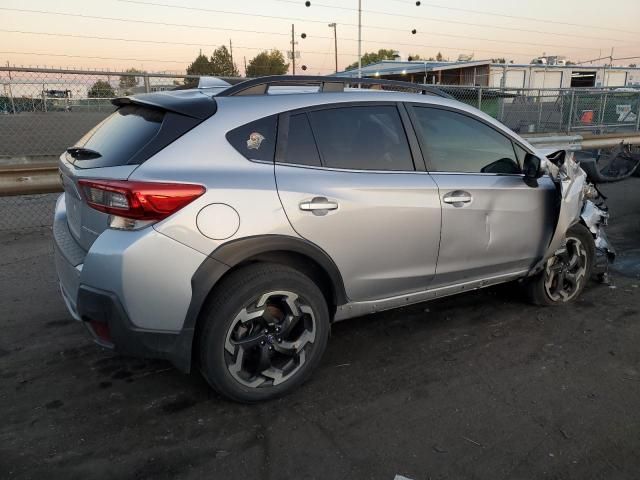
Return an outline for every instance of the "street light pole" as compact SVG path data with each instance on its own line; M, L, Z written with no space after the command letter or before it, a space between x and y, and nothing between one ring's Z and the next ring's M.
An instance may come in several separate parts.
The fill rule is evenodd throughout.
M292 74L294 75L296 74L295 53L295 28L293 23L292 25L292 37L291 41L292 49Z
M335 23L331 23L327 26L334 28L334 46L335 66L335 73L339 72L338 71L338 63L337 42L337 24Z
M361 0L358 0L358 78L362 78L361 70L362 66L361 61L361 15L362 11L361 6Z

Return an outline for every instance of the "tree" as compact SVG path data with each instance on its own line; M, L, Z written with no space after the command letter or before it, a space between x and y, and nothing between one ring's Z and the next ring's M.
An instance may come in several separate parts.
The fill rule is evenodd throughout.
M361 58L361 63L362 67L379 62L385 60L393 60L398 57L397 50L389 49L381 49L376 52L369 52L364 54ZM355 62L350 65L346 67L346 70L352 70L358 68L358 62Z
M126 75L121 75L119 79L119 88L124 90L133 88L138 85L139 77ZM130 68L126 70L126 73L130 73L134 74L143 73L143 72L134 68Z
M413 54L408 56L408 61L416 61L421 60L421 58L419 54Z
M212 75L212 65L208 57L200 53L192 63L187 67L186 71L187 75ZM185 78L184 83L189 86L197 86L198 80L194 78Z
M246 77L255 77L267 75L282 75L287 73L289 66L285 61L284 57L280 51L275 49L269 52L265 51L261 52L252 59L249 62L246 69Z
M438 52L436 56L436 61L443 61L444 58L441 52Z
M107 82L103 80L97 80L91 87L88 92L88 98L108 98L115 97L115 92L112 86Z
M234 63L233 63L231 55L228 49L224 45L216 49L215 49L211 57L210 62L212 75L227 77L235 77L239 76L239 73Z
M505 64L506 63L506 59L504 58L492 58L491 61L493 63Z

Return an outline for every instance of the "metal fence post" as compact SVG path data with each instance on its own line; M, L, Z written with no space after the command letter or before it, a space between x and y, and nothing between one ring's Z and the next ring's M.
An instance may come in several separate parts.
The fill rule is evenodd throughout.
M575 90L573 89L572 88L571 93L570 105L568 113L567 129L567 133L570 133L571 131L572 124L573 118L574 100L575 96Z
M599 131L600 133L604 133L605 128L604 127L604 122L605 112L607 101L608 91L605 91L605 92L601 94L601 107L599 123Z
M536 133L540 132L540 128L542 113L542 108L541 93L542 93L541 89L538 89L538 95L537 100L539 105L538 110L538 116L536 126Z
M480 87L478 91L478 109L481 110L482 106L482 87Z
M150 75L146 74L144 76L144 83L145 91L146 93L150 93L150 85L149 76Z
M638 93L638 105L636 117L636 125L635 127L636 131L640 131L640 93Z
M560 122L558 126L558 131L562 131L563 120L564 112L564 97L565 97L562 90L558 90L558 97L560 101Z
M5 84L5 87L8 87L8 91L9 95L8 95L11 105L13 115L14 113L15 115L16 111L14 99L12 91L11 83L11 77L8 84Z

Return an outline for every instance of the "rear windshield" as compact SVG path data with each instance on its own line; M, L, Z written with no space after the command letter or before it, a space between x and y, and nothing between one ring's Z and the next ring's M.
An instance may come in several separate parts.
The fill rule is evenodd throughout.
M67 159L81 168L114 166L127 164L132 157L154 138L160 129L165 115L164 111L136 105L127 105L120 108L91 130L73 147L77 149L83 149L100 154L96 159L94 153L86 160L82 160L83 156L78 154L73 155L68 154Z

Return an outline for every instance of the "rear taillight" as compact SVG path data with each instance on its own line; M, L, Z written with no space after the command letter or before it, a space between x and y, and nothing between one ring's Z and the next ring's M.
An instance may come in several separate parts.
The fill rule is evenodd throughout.
M127 181L91 180L79 180L79 184L85 199L89 206L102 212L125 219L140 221L159 221L171 215L193 201L206 191L202 185Z

